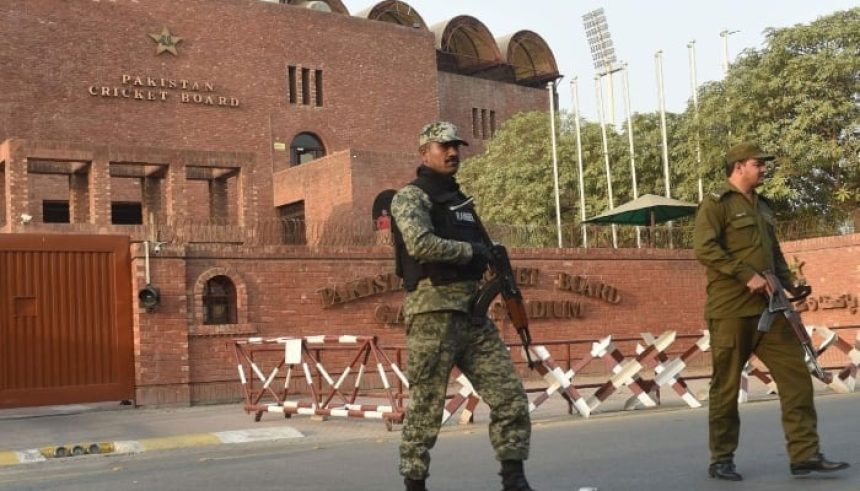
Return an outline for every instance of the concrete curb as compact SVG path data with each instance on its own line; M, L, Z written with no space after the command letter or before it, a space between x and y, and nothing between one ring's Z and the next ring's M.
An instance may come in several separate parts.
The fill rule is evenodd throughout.
M12 451L0 451L0 467L41 462L54 459L64 459L84 455L129 454L135 454L151 451L241 443L264 442L300 438L305 436L293 427L268 427L254 429L178 435L173 436L109 442L83 442Z

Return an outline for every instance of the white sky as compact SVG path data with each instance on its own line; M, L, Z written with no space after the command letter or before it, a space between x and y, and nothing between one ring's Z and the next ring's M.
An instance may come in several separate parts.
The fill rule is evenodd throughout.
M691 95L687 42L695 39L698 83L722 78L722 41L719 33L724 29L740 31L728 37L730 61L745 48L761 48L764 40L763 31L769 27L784 27L810 22L821 16L859 6L859 0L643 0L407 0L407 4L416 9L429 26L458 15L471 15L484 23L495 37L525 29L534 31L546 40L553 52L563 78L559 85L560 104L563 109L571 109L570 81L578 76L581 113L589 120L596 121L595 73L582 22L582 15L597 8L604 8L618 61L629 63L631 102L633 112L648 112L658 109L657 80L654 53L663 49L663 69L667 111L682 111ZM615 78L616 122L624 120L622 82L620 72ZM352 15L379 2L372 0L342 0Z

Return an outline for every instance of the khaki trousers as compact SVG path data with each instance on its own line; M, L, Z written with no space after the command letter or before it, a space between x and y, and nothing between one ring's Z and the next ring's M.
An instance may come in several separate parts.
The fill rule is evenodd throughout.
M779 316L774 321L770 331L764 335L757 331L758 317L749 317L709 320L713 373L710 389L709 416L709 443L712 462L732 461L738 444L740 425L738 409L738 395L742 368L753 353L767 366L778 388L782 417L782 424L787 444L787 450L791 462L798 462L811 457L819 451L819 440L817 432L817 417L814 405L811 376L805 364L800 343L784 316Z

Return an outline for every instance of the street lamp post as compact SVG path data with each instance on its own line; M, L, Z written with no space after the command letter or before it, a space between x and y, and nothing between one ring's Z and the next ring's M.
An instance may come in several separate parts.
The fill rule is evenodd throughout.
M628 70L628 66L625 62L622 66L623 70L623 78L625 89L625 96L624 100L627 125L627 129L629 149L633 199L638 199L637 177L636 173L634 144L632 118L630 103L630 90ZM638 225L636 228L636 235L637 247L641 248L641 230Z
M695 39L687 43L690 69L690 81L693 105L694 109L694 121L696 129L696 159L698 174L698 199L700 203L703 198L703 184L701 158L701 145L699 129L698 95L697 84L696 56L695 45Z
M729 65L728 37L733 34L740 32L739 30L734 30L730 31L727 29L723 29L720 33L722 40L722 65L724 73L728 73Z
M660 112L662 147L662 155L666 198L671 198L671 185L669 167L668 148L667 137L665 99L663 75L662 50L658 50L655 54L655 59L657 75L659 107ZM672 233L672 222L668 221L667 227L669 238L669 246L673 248Z
M560 208L559 181L557 150L555 119L555 81L547 82L547 87L549 95L550 121L552 154L554 185L554 191L556 215L558 246L559 248L563 247Z
M578 91L578 78L574 77L571 81L572 97L574 105L574 119L576 138L577 162L581 220L580 225L582 235L583 247L588 248L587 237L587 229L585 223L586 217L585 196L582 152L580 118L580 105Z
M662 56L663 52L660 50L655 53L656 73L657 71L658 95L661 125L662 153L663 167L665 190L665 196L671 199L671 187L669 169L668 148L667 139L665 99L663 77Z

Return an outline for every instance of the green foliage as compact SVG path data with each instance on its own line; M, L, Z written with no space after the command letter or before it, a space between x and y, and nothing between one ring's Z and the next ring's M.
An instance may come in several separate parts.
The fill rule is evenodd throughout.
M727 147L744 140L757 141L779 158L762 192L775 201L777 210L783 219L818 216L840 219L858 210L860 188L860 7L823 17L807 25L767 30L765 48L742 52L724 80L700 85L698 115L691 105L681 114L666 114L672 197L697 202L700 176L706 192L725 180L723 159ZM510 224L527 224L551 231L555 216L550 129L547 113L522 113L508 120L488 145L487 153L464 161L460 176L466 190L475 195L486 221ZM665 194L659 113L632 115L638 194ZM581 131L587 217L595 216L609 207L600 125L581 120ZM561 114L558 139L559 186L562 222L577 225L580 219L576 146L571 115ZM607 126L607 141L615 206L633 198L628 140L625 123L619 131ZM697 147L701 154L701 165L697 161Z

